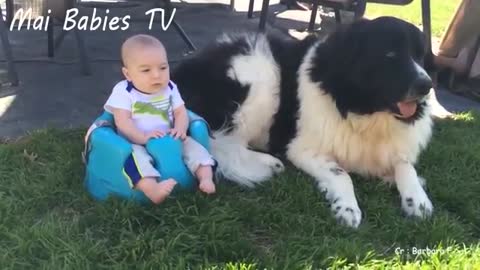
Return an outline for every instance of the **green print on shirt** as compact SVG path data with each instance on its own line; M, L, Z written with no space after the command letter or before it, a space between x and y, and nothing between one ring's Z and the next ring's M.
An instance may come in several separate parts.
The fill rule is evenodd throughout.
M140 102L135 102L133 106L133 113L136 114L146 114L157 115L163 118L163 120L168 121L168 112L169 111L156 108L152 105L148 103Z

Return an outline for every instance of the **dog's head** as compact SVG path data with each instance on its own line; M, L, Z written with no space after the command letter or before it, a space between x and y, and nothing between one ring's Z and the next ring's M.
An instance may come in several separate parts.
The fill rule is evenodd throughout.
M426 55L424 36L422 32L415 26L402 20L391 17L382 17L372 20L361 20L335 32L321 45L317 49L310 74L313 81L322 82L324 88L334 99L340 112L345 115L349 112L361 114L369 114L381 111L389 111L398 118L407 121L414 120L421 115L425 104L425 100L432 87L432 81L423 66Z

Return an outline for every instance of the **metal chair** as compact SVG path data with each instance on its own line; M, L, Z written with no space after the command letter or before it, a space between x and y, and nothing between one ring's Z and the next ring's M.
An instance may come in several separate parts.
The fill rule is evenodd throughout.
M24 8L32 8L32 17L41 16L48 16L52 18L47 27L47 56L51 58L54 57L55 50L60 44L63 37L59 37L55 42L54 33L54 26L62 25L67 10L74 7L75 0L34 0L36 1L16 3ZM75 38L77 43L77 47L82 74L86 75L90 75L90 69L83 39L79 30L74 30ZM14 22L14 14L16 11L14 5L14 0L6 0L6 12L7 24L10 25ZM47 13L50 9L51 13Z
M4 53L7 62L8 76L10 81L13 86L17 86L19 84L18 75L16 70L12 53L10 43L8 37L8 28L5 23L3 16L0 16L1 17L0 26L0 36ZM1 7L0 8L0 13L3 14Z
M314 27L315 19L317 15L318 7L323 6L333 8L335 13L335 18L337 23L341 23L340 10L346 10L354 12L355 18L360 18L364 15L366 8L366 3L377 3L393 5L405 5L410 4L414 0L309 0L313 3L310 20L308 28L308 31L312 32ZM270 0L263 0L260 15L259 30L264 32L266 24L266 19L268 15L268 9ZM252 18L253 14L254 0L250 0L247 15L248 18ZM430 12L428 8L428 14L426 13L427 11L424 7L424 3L423 2L428 1L428 7L429 5L429 0L422 0L422 15L424 18L426 17L430 18Z
M316 1L314 0L309 24L308 29L309 33L313 31L319 5L326 7L333 8L335 15L335 19L337 23L341 23L341 17L340 10L353 11L355 19L362 18L365 12L367 1L365 0L318 0Z
M55 57L55 52L61 45L65 37L70 31L65 31L64 28L56 38L54 35L54 26L63 26L67 10L75 7L96 8L130 8L138 6L142 3L126 0L96 0L92 1L72 0L36 0L33 8L36 9L36 13L40 14L44 16L48 15L52 19L47 27L47 55L51 58ZM91 75L91 69L84 39L80 30L74 28L71 32L73 32L75 37L81 73L87 75ZM0 25L0 32L4 49L8 64L9 70L9 77L13 84L18 85L18 77L14 67L14 63L9 44L7 34L8 30L3 21L3 16ZM196 50L196 47L179 24L173 18L172 23L174 27L186 44L190 53ZM13 0L6 0L7 20L7 24L10 25L14 18L15 9ZM159 8L162 4L168 14L171 14L173 8L170 0L157 0L154 2ZM48 13L49 9L52 12Z
M349 10L354 12L356 17L362 17L365 11L366 5L366 0L310 0L313 4L310 22L308 27L309 31L313 31L313 28L319 5L333 8L335 12L335 17L338 23L340 21L340 10ZM266 23L266 17L268 16L268 12L269 0L263 0L261 12L260 17L259 30L264 32ZM247 15L248 18L252 18L253 14L254 0L250 0Z
M91 1L73 0L76 1L76 6L91 8L100 8L104 9L111 8L130 8L138 6L142 3L134 0L133 1L127 0L97 0ZM189 50L189 53L195 51L196 47L180 25L175 19L172 19L172 24L177 32L181 37L186 44ZM172 4L170 0L155 0L154 3L156 7L160 7L164 8L169 18L173 10Z

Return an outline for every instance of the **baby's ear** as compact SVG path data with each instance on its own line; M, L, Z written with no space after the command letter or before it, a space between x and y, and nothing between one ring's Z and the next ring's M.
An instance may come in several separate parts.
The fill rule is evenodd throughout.
M131 81L131 79L129 75L128 69L126 67L122 67L122 72L125 77L128 81Z

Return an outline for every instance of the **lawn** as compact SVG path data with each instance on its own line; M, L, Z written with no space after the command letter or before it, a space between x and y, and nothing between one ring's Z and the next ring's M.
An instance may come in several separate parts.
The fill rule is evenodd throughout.
M428 192L435 207L434 217L424 222L403 217L400 208L399 196L395 189L376 181L370 181L354 176L354 183L364 218L359 230L354 230L339 226L331 216L326 202L309 177L291 168L281 175L250 191L226 182L219 183L217 195L208 197L199 193L178 195L159 206L141 206L115 199L102 203L94 201L83 187L84 168L80 158L83 130L48 130L40 131L18 141L0 145L0 269L257 269L316 269L324 267L366 269L390 268L402 265L409 269L438 269L480 269L480 248L478 241L480 234L480 145L477 138L480 133L480 114L466 113L457 116L455 120L442 120L436 124L432 142L422 155L417 169L428 180ZM418 251L425 251L427 247L437 253L419 255Z
M422 24L421 9L421 0L414 0L411 4L403 6L379 4L375 3L368 3L365 17L371 18L381 16L395 16L406 20L420 26ZM431 0L431 2L432 37L440 38L448 25L448 23L452 18L460 0Z

